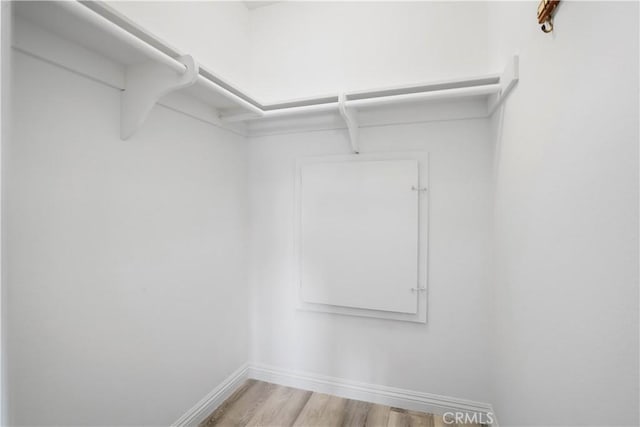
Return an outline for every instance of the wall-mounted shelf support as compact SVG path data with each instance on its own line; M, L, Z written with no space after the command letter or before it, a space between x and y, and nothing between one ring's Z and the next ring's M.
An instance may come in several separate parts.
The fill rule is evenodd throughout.
M489 98L488 103L488 116L491 116L504 101L519 79L519 59L518 55L514 55L508 63L500 77L499 81L500 89L499 93L494 96Z
M199 66L189 54L176 59L186 67L186 71L181 74L163 64L153 61L130 65L126 68L125 83L125 88L121 96L121 139L125 140L132 136L141 126L145 121L154 105L164 96L173 91L185 88L194 84L198 78Z
M346 96L343 92L339 96L339 112L346 124L348 129L351 146L352 150L354 154L359 154L359 131L356 113L355 109L350 109L346 107Z

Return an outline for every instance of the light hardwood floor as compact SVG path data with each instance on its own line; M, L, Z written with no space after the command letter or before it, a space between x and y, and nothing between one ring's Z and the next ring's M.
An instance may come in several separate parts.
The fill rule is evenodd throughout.
M345 426L378 427L456 427L458 424L445 424L441 416L411 411L318 393L291 388L255 380L248 380L215 411L201 423L200 427L222 426L226 427L255 426L281 427L290 426L316 426L320 427ZM464 426L479 426L468 424Z

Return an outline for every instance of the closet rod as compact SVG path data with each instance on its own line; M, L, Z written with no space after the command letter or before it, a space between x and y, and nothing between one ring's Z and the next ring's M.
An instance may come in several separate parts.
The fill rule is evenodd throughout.
M126 43L139 50L152 59L162 63L170 68L179 74L184 74L188 69L185 65L156 48L148 44L132 34L77 1L61 1L57 3L66 10L83 20L97 26L114 37Z
M487 85L431 91L388 96L367 98L354 100L348 100L348 94L345 106L355 108L405 103L416 102L427 100L449 99L485 95L499 93L501 89L500 84L491 84Z
M262 119L266 119L289 116L309 114L332 111L338 111L338 102L329 102L331 103L318 104L295 107L289 107L264 111L258 115L251 113L232 114L221 116L222 120L229 123Z
M479 96L499 93L501 89L500 84L490 84L486 85L422 92L388 96L376 97L353 100L348 100L348 94L345 106L349 108L372 107L376 106L416 102L427 100L450 99L462 97ZM258 116L246 113L240 114L223 116L222 119L226 122L236 122L308 114L323 112L337 112L340 105L336 102L327 103L278 109L265 111L262 115Z
M198 75L197 79L197 83L201 84L210 90L215 92L236 103L248 110L252 112L247 114L251 117L259 117L263 115L263 111L259 108L241 98L229 91L213 82L202 75Z
M98 27L112 36L140 51L152 59L162 63L181 75L187 71L187 66L129 32L115 23L77 1L60 1L56 2L67 11L81 19ZM209 90L215 92L251 112L247 113L228 114L220 117L227 122L238 122L323 112L338 111L340 105L336 102L326 102L296 107L289 107L269 110L265 111L249 102L204 76L199 74L197 82ZM500 93L501 88L500 84L483 84L483 85L449 89L435 90L394 95L378 96L349 100L347 93L346 107L356 108L374 106L396 104L426 100L433 100L492 94Z
M108 19L99 14L77 1L62 1L58 3L68 11L81 19L91 23L97 26L119 40L139 50L152 59L160 62L180 74L184 74L188 68L185 65L165 53L142 40ZM260 116L264 113L262 110L228 90L220 86L206 77L200 74L197 82L207 89L220 95L241 107L251 112L251 117Z

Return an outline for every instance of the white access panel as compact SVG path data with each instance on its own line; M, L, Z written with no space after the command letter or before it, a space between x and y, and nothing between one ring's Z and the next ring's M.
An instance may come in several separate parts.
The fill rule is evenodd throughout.
M419 287L419 200L420 196L419 161L414 159L381 159L366 161L333 161L305 164L299 167L299 259L300 297L302 302L389 312L416 314L418 309Z

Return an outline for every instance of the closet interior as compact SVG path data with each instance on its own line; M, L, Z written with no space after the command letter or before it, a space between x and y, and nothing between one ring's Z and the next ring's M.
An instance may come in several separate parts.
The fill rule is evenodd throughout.
M638 4L634 2L454 2L73 1L2 1L2 418L5 425L288 425L365 425L367 417L385 426L427 422L448 425L631 425L638 422ZM597 22L616 22L606 30L593 30Z

